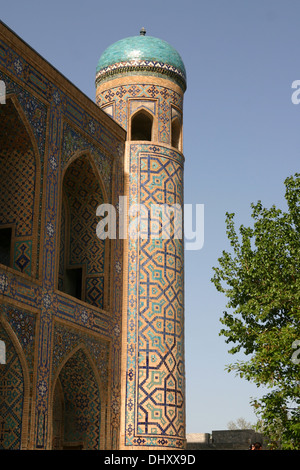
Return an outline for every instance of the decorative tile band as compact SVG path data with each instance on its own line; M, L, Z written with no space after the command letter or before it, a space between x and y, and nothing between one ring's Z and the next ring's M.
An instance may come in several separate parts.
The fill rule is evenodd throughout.
M180 85L185 92L186 86L186 78L184 74L177 68L171 65L165 63L154 61L142 60L144 61L135 60L130 61L121 62L110 65L98 71L96 75L96 84L98 83L109 75L113 75L119 73L127 73L133 71L139 71L154 72L169 75L169 76L177 79Z

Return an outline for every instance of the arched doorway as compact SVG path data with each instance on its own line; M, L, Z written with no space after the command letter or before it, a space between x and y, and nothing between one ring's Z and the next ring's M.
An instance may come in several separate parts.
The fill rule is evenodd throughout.
M103 428L101 421L101 407L104 406L101 402L100 389L93 366L84 350L80 348L69 358L63 366L56 381L53 397L53 411L52 422L53 426L52 443L52 449L68 449L73 450L82 449L95 450L100 449L101 428Z

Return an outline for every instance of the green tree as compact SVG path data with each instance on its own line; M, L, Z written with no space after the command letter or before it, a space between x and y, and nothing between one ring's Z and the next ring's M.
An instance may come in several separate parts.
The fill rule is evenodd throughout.
M238 430L253 429L254 427L254 425L249 422L247 422L242 416L235 421L231 421L227 423L228 430Z
M252 227L240 226L238 233L235 228L234 214L226 213L227 235L232 248L230 252L224 251L219 259L219 266L213 268L214 274L212 281L219 292L224 293L228 300L221 322L224 326L219 333L226 337L226 343L234 343L229 351L232 355L242 350L247 360L238 360L227 367L228 371L235 371L237 375L260 386L266 386L271 391L260 399L252 402L260 423L260 427L273 443L273 447L279 446L283 449L300 449L300 283L300 173L285 179L287 209L286 213L274 206L269 209L263 207L261 201L251 205L254 222Z

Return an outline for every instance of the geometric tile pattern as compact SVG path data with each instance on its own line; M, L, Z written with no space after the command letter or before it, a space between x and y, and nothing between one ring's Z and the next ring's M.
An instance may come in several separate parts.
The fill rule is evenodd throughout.
M34 403L35 407L28 410L28 399L23 407L24 388L22 384L20 362L17 356L10 355L11 373L20 397L6 407L7 421L0 425L0 439L10 448L21 448L20 435L14 437L10 430L14 427L14 432L19 433L22 424L22 444L23 448L44 449L51 447L50 438L52 425L51 406L54 350L67 351L57 345L55 337L57 331L54 326L58 318L68 332L63 335L64 340L69 337L68 347L74 348L83 340L97 367L92 371L82 355L74 356L87 367L79 373L84 379L86 390L79 390L79 402L84 412L80 415L81 429L85 426L84 394L96 397L96 382L106 389L110 383L111 390L110 403L111 409L101 410L107 432L106 439L113 449L118 449L120 432L121 384L120 374L123 243L115 240L110 258L110 266L105 267L109 274L110 310L105 311L63 294L57 290L57 277L59 261L59 242L62 172L77 152L88 153L101 177L106 195L106 202L117 203L119 194L123 194L123 174L124 132L114 124L108 127L95 105L31 49L1 23L0 28L0 79L5 81L7 92L13 95L18 113L9 107L10 97L5 106L1 106L0 157L10 169L10 186L1 181L1 188L11 196L4 198L4 191L0 192L1 207L0 224L14 225L15 235L13 264L9 270L0 265L0 293L4 304L14 306L12 312L7 311L7 319L18 338L24 354L23 360L28 368L29 376L30 403ZM89 259L85 258L85 267L90 271L88 287L92 301L102 304L103 280L103 258L95 256ZM93 227L89 210L104 199L97 189L97 198L80 209L80 221L87 219L86 237ZM74 227L72 241L73 261L80 250L84 251L83 241L79 240L79 234ZM21 305L37 319L36 324L26 320L17 310L21 311ZM65 387L73 381L71 372L67 375L67 367L61 377L69 377ZM94 437L88 437L88 445L95 448L96 441ZM100 337L105 339L107 345L102 347L99 341ZM97 407L95 400L91 412L96 414ZM36 272L36 277L22 276L30 273ZM85 182L81 181L83 187L91 182L91 178ZM90 165L88 176L94 175ZM17 200L17 208L12 204ZM32 368L34 358L36 368Z
M85 301L100 308L103 308L104 294L104 278L99 276L95 276L97 277L87 277L86 280L86 292Z
M1 393L8 391L8 382L12 380L16 386L3 411L5 422L0 423L0 442L10 448L20 448L21 430L23 446L36 449L51 447L51 429L57 430L50 412L54 406L57 424L62 414L62 390L65 405L64 438L67 442L85 441L87 448L99 449L103 417L110 449L118 449L120 435L125 437L125 445L137 447L146 446L182 448L184 435L183 292L183 249L181 240L128 241L128 288L125 349L127 368L125 403L121 402L121 384L123 280L123 241L115 240L109 253L90 236L99 220L91 216L102 201L116 203L119 196L124 194L123 157L124 150L123 131L111 121L109 126L93 104L1 24L0 31L0 79L8 77L8 88L14 95L28 122L19 124L14 110L0 106L0 111L8 110L6 118L15 120L17 131L13 133L13 121L7 121L10 132L1 157L7 159L14 177L6 191L17 200L23 212L12 214L16 210L9 201L0 222L15 225L15 257L12 271L0 267L0 293L13 307L11 311L6 307L6 318L18 339L28 371L25 382L20 360L6 331L2 335L7 345L9 366L5 371L5 389L1 382ZM169 204L182 203L182 177L183 159L180 153L159 144L170 144L171 126L171 105L182 110L182 95L169 88L145 84L133 84L107 90L101 106L115 102L113 118L126 129L127 123L128 99L137 98L152 101L154 117L157 121L157 145L132 145L130 157L130 203L143 202L149 208L156 200ZM64 263L65 255L69 265L84 264L86 275L85 289L87 302L82 302L57 290L57 275ZM104 279L111 307L107 311L99 308L103 303ZM33 279L20 273L29 274L38 265L39 279ZM125 405L125 429L120 429L120 414ZM107 404L99 399L108 393L110 409L102 409ZM60 222L62 185L66 196ZM28 411L28 401L23 399L26 392L35 408ZM59 231L71 235L59 244ZM21 305L31 315L23 316ZM101 176L102 186L95 175L98 171ZM29 262L33 252L38 260ZM57 389L54 394L54 380L57 376ZM70 164L63 178L63 171L72 159ZM93 255L88 257L86 246ZM36 142L30 141L33 133ZM109 272L109 279L103 277Z
M79 346L84 346L86 350L88 350L93 360L97 367L103 390L107 390L109 378L108 373L109 351L109 347L107 341L100 340L96 338L92 338L86 333L78 332L76 329L64 326L56 323L54 327L53 356L52 363L52 377L56 373L65 359Z
M58 281L58 289L62 291L63 291L64 280L64 276L66 251L66 216L67 218L66 209L66 205L65 196L63 195L62 199L60 219L60 245L59 258Z
M78 350L66 363L63 367L59 376L59 380L62 387L64 404L63 408L64 432L63 439L64 445L71 443L82 443L85 449L96 450L100 448L100 436L101 406L99 388L92 369L86 356L82 350Z
M142 240L139 249L140 271L139 294L139 316L141 325L139 329L139 390L140 394L138 410L138 432L144 434L162 434L166 436L184 436L184 409L183 405L184 397L183 342L183 252L182 239L172 238L172 231L170 240L163 238L166 227L161 220L161 234L159 239ZM178 204L182 208L182 168L171 160L149 154L140 158L141 200L147 202L147 207L159 203L171 205ZM174 223L173 217L170 224Z
M16 242L15 245L14 259L14 263L13 268L18 269L23 273L30 275L31 274L31 270L32 248L32 241L30 240L26 240L28 241Z
M93 156L94 161L98 168L107 194L110 198L112 191L112 174L113 160L109 153L100 152L99 148L92 143L88 141L78 132L73 129L68 122L65 122L63 126L64 130L63 134L62 149L62 168L63 170L71 157L79 150L87 149ZM91 120L89 123L89 130L94 136L95 132L95 125ZM105 138L105 133L102 133L103 138ZM118 145L115 144L119 153Z
M9 337L4 330L0 329L0 339L5 342L6 350L6 364L0 364L0 449L18 450L20 448L22 427L23 406L24 396L24 384L22 367L17 353Z
M99 220L96 215L96 210L98 206L104 202L100 185L87 158L83 156L78 158L73 162L69 166L64 177L63 187L65 198L65 205L64 209L67 215L67 222L65 225L66 230L62 240L63 250L67 249L66 256L67 267L80 266L85 268L83 282L85 285L85 295L84 300L103 309L104 259L104 240L100 240L96 234L96 227Z
M22 350L26 358L27 363L30 371L33 372L34 360L34 343L35 337L36 319L35 315L21 309L12 307L6 307L2 306L2 311L10 325L13 329L22 347Z
M117 69L120 64L113 64L103 75L96 77L96 103L110 114L128 133L128 141L132 138L133 117L139 110L146 109L152 117L151 144L128 143L127 154L129 165L129 205L143 204L147 212L145 216L141 215L139 230L141 238L137 240L129 238L127 261L128 266L127 313L127 366L125 428L125 446L169 448L183 448L185 436L185 409L184 332L184 285L182 220L171 229L171 238L165 238L170 228L168 214L155 216L151 221L158 230L158 238L149 238L150 227L147 219L154 204L177 208L176 216L180 218L183 205L183 156L173 148L181 147L181 142L175 143L175 129L172 120L177 115L180 130L182 125L183 91L166 75L162 81L162 71L138 68L138 62L135 69L129 63L127 71ZM133 224L134 218L129 216L129 227ZM175 221L171 211L171 225Z
M170 239L164 238L164 219L160 218L160 236L156 239L147 238L139 241L130 240L128 257L129 261L128 284L128 341L127 356L128 380L126 401L127 407L126 419L127 445L140 446L154 445L159 446L182 447L185 433L184 382L184 327L183 308L184 303L183 252L183 240L175 238L172 229ZM183 162L180 154L172 153L176 158L170 158L170 151L160 146L142 145L131 145L130 166L130 201L133 205L137 200L150 210L152 204L183 205ZM171 218L171 227L174 222Z
M114 111L113 118L125 129L127 129L128 122L127 109L129 99L139 99L150 98L159 102L158 111L158 141L164 143L170 143L171 125L170 115L171 105L174 105L180 109L182 109L183 103L182 95L168 88L159 86L138 84L133 84L109 88L105 92L97 94L96 99L97 104L101 107L106 105L114 100Z
M30 138L11 100L9 100L5 106L0 106L0 119L1 123L0 130L0 159L1 167L0 182L1 186L0 201L1 212L0 219L1 224L16 223L16 237L32 235L32 227L34 196L35 174L35 159Z
M6 85L7 97L11 96L17 100L19 107L18 113L23 114L21 125L21 130L27 123L26 129L30 128L33 134L37 149L35 165L35 198L41 201L43 193L43 184L39 184L43 179L43 175L45 154L46 132L47 109L44 102L15 82L10 76L1 71L2 78ZM35 243L36 258L35 266L31 266L31 275L35 273L35 277L38 278L40 274L40 260L39 256L40 244L38 239ZM37 224L36 234L39 238L41 231L42 204L36 204L36 213L33 214ZM19 57L12 61L12 69L16 74L19 79L22 70L20 58ZM2 106L2 112L6 113L2 115L1 122L3 117L3 123L12 118L8 116L12 111L7 112L10 106L10 98L7 98L5 106ZM4 56L3 45L0 40L0 50ZM20 130L16 131L12 129L13 135L17 135ZM15 145L18 145L18 140L14 139ZM8 56L13 57L10 50ZM17 122L20 123L20 117L18 117ZM34 260L35 256L33 251L32 255Z
M14 268L29 275L31 274L32 252L33 219L34 213L36 168L34 150L29 135L14 106L11 100L7 100L7 104L0 107L0 117L1 121L0 138L0 184L1 188L0 197L0 225L8 224L15 227L14 234L16 243L14 245L13 264Z

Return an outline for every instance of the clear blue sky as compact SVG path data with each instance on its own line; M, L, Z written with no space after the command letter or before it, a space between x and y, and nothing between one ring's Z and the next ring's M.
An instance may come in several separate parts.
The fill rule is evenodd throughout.
M236 212L238 225L250 223L250 203L261 199L265 206L276 205L285 209L283 181L286 177L299 171L300 139L300 107L291 103L292 82L300 78L300 26L300 2L296 0L153 0L149 1L135 0L93 0L77 1L11 0L1 3L1 19L80 89L93 100L95 96L94 79L97 62L105 48L119 39L138 34L141 27L145 27L148 34L166 40L180 52L187 70L188 82L184 106L185 203L205 205L205 243L201 251L186 251L185 258L187 432L207 432L227 428L227 423L240 417L254 423L255 417L249 404L250 397L260 396L262 392L254 386L224 371L226 365L235 358L226 353L228 348L219 332L221 325L219 321L227 300L218 293L211 282L212 268L223 250L228 247L225 230L225 211Z

